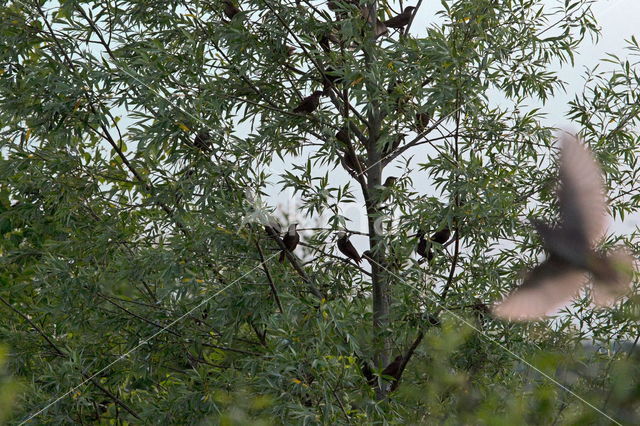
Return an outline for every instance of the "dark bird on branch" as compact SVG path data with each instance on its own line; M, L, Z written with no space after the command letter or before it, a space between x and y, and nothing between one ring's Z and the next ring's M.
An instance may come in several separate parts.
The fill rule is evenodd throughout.
M390 155L395 152L403 141L406 136L406 133L399 133L392 136L391 139L385 142L382 148L382 155L385 157Z
M419 238L418 244L416 250L416 251L420 256L429 260L433 259L433 254L430 247L430 243L425 237L425 232L420 230L417 234Z
M430 119L430 114L426 112L420 112L416 114L416 121L415 125L417 132L421 133L422 132L426 129L429 123Z
M370 7L364 6L360 8L361 15L370 25L374 26L373 30L376 39L388 32L386 25L381 21L372 13ZM375 19L375 26L373 24Z
M206 131L201 131L196 134L194 139L193 144L196 148L204 152L208 151L211 145L211 138L210 134Z
M338 248L344 255L353 260L359 265L362 259L353 245L350 241L348 235L344 232L338 232L338 237L337 244Z
M267 220L265 225L264 223L264 228L266 233L271 236L275 236L280 237L282 230L280 223L274 218L272 217L268 219Z
M336 139L341 142L346 146L350 145L349 131L347 126L342 126L335 135Z
M388 376L393 377L394 380L398 380L401 366L403 361L403 355L398 355L382 372L382 376Z
M324 71L323 84L323 94L328 95L331 87L336 85L341 79L341 77L333 67L327 66Z
M393 176L388 176L390 177L387 177L383 185L386 189L387 188L394 186L397 180L397 177Z
M320 103L320 98L323 94L323 91L314 91L312 94L304 98L300 103L293 111L295 113L309 114L316 110Z
M234 4L231 0L223 0L222 2L224 6L223 11L226 17L231 20L236 15L241 12L240 11Z
M558 308L575 296L587 282L587 271L593 278L592 299L598 306L608 306L628 290L633 270L633 260L625 250L619 249L609 254L595 251L595 246L604 237L607 213L606 195L601 171L587 147L573 137L566 136L561 139L561 151L559 165L559 183L558 198L560 213L559 223L555 226L538 220L531 220L541 238L543 246L549 253L547 259L530 271L525 277L522 285L492 309L496 316L514 321L538 320L551 310Z
M336 44L336 45L340 44L340 41L334 34L330 33L324 33L323 35L319 37L318 42L318 43L324 52L327 53L331 52L331 43Z
M297 246L300 240L300 237L296 229L298 223L292 223L289 227L287 232L282 240L285 246L287 251L292 252ZM281 253L279 260L281 262L283 262L286 255L284 249Z
M411 19L415 7L410 6L405 8L403 12L396 16L391 18L383 23L389 28L400 29L408 25Z
M431 241L443 245L449 240L451 236L451 232L449 228L446 225L444 228L440 230L433 234L430 238Z
M431 249L431 243L433 242L437 243L441 245L445 244L449 239L451 235L451 231L448 227L444 227L444 228L436 232L429 238L425 238L425 234L423 230L418 231L417 235L419 238L419 240L416 251L420 256L429 260L433 259L433 252Z

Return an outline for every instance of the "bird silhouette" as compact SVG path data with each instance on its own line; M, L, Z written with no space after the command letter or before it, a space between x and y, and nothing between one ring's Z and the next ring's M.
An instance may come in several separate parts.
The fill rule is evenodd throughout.
M403 356L398 354L390 364L386 366L382 372L382 376L388 376L393 377L394 380L398 380L400 371L400 368L403 361Z
M353 260L359 265L362 259L353 245L350 241L348 235L342 231L338 233L338 237L337 244L338 248L344 255Z
M397 180L397 177L393 176L388 176L383 184L384 187L387 188L394 186Z
M427 112L418 112L417 114L416 112L415 126L416 130L420 133L426 130L428 124L430 120L430 114Z
M559 177L560 185L558 193L560 216L559 223L555 226L536 220L531 221L542 240L544 248L550 253L547 259L530 271L525 277L522 285L492 309L496 316L514 321L538 320L551 310L558 308L575 296L588 281L586 273L590 273L593 279L592 296L595 303L600 306L610 306L617 297L625 293L629 287L633 270L633 260L622 248L607 254L595 251L594 246L604 237L607 213L604 185L600 169L589 150L575 138L566 136L561 139L561 150L559 166Z
M231 0L223 0L222 2L224 6L223 11L226 17L231 20L236 15L241 12L240 11L234 4Z
M297 246L300 240L300 237L296 229L297 227L297 223L292 223L289 227L285 235L282 240L286 248L286 251L292 252ZM286 255L284 249L281 253L279 260L281 262L283 262Z
M399 148L400 145L404 140L407 134L403 133L398 133L390 137L390 140L386 141L383 145L382 150L382 155L386 157L392 154Z
M425 236L425 232L420 229L416 235L420 238L417 246L416 251L420 256L429 260L433 259L433 252L431 248L432 241L441 245L445 244L449 239L451 235L451 232L449 228L445 226L444 228L436 232L427 239Z
M410 6L405 8L403 12L398 15L387 20L383 22L385 26L389 28L400 29L404 27L409 24L412 14L416 7Z
M295 108L293 110L294 113L310 114L318 108L320 102L320 98L323 94L323 91L314 91L312 94L302 99L299 105Z
M194 138L193 145L198 149L204 152L208 151L211 145L211 138L210 134L206 131L199 131Z
M361 15L368 23L373 25L374 35L376 39L388 32L387 26L381 21L373 14L372 15L371 10L368 6L364 6L360 8ZM373 24L375 19L375 26Z

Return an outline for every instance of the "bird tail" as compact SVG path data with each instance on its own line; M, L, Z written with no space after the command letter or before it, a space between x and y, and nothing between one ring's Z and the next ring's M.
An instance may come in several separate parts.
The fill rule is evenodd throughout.
M285 256L285 251L283 250L280 255L279 260L280 263L284 262Z
M601 307L610 307L615 303L617 298L625 294L629 289L633 274L633 259L627 251L623 248L618 248L609 255L605 260L611 266L611 275L604 279L600 279L595 282L592 288L592 297L595 304Z

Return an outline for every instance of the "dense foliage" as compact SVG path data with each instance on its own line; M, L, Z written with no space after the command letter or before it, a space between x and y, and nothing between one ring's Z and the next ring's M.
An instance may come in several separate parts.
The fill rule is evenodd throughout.
M12 420L42 423L329 423L421 423L482 424L607 422L639 423L640 373L634 348L639 331L635 292L610 310L594 310L587 291L552 321L518 324L492 319L486 308L516 286L524 272L544 256L528 218L555 218L555 137L545 118L545 106L562 89L577 93L567 111L605 171L613 217L620 223L640 209L637 60L640 44L630 39L628 58L609 57L607 67L590 72L583 88L567 87L551 67L570 66L579 43L599 34L587 0L445 0L433 23L420 20L375 37L374 16L383 21L400 12L398 3L355 1L294 1L250 0L235 4L240 12L234 15L225 1L3 1L0 10L0 232L0 342L7 348L6 365L0 372L0 421L13 396ZM262 227L271 212L285 225L300 222L302 243L278 263L282 240ZM372 258L357 265L337 251L336 234L347 229L360 254L367 247ZM452 232L445 245L431 242L432 260L415 255L418 231L430 235L445 228ZM613 226L604 245L624 244L637 256L640 252L637 230L617 234ZM297 199L295 211L282 211L264 201L281 189ZM380 373L401 353L407 361L400 382ZM322 89L319 107L309 114L293 111L305 96ZM361 163L363 173L345 171L345 155ZM348 131L346 143L335 136L342 128ZM398 178L386 187L382 176Z

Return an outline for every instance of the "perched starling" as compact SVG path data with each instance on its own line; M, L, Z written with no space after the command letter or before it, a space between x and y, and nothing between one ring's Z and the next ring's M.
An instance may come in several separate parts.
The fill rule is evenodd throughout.
M426 112L420 112L416 114L416 121L415 125L416 129L419 133L423 132L427 127L429 123L430 119L430 114Z
M323 94L325 95L329 94L330 88L336 84L341 78L337 73L337 72L332 66L327 66L324 71L323 84Z
M282 230L280 223L273 217L269 217L264 225L264 229L268 235L272 235L280 237Z
M354 178L358 178L364 170L362 166L363 158L358 156L350 149L346 149L341 159L341 164Z
M323 91L314 91L312 94L304 98L300 103L293 111L295 113L310 114L318 108L320 102L320 98L323 94Z
M300 240L300 237L296 229L298 223L292 223L289 227L285 235L282 240L285 246L287 251L292 252L297 246ZM281 262L283 262L285 257L285 252L284 249L281 253L279 260Z
M440 230L433 234L430 238L431 241L443 245L449 240L451 236L451 232L449 228L445 226L444 228Z
M366 259L370 262L368 263L373 263L374 261L372 252L369 250L367 250L363 252L361 258Z
M430 248L430 243L425 237L424 231L419 231L417 235L419 239L416 251L421 257L426 258L431 261L433 255Z
M205 131L202 131L197 133L194 139L193 144L196 148L204 152L208 151L211 145L211 137L209 133Z
M403 12L398 15L393 17L383 23L389 28L400 29L408 25L411 19L415 7L410 6L405 8Z
M382 148L382 155L386 157L390 155L396 151L406 136L406 133L399 133L394 135L393 135L389 141L386 141Z
M371 15L371 8L364 6L360 8L361 15L369 24L373 24L375 18L374 34L376 39L388 32L387 26L381 21L376 17Z
M330 33L325 33L319 37L318 42L318 43L322 49L325 53L329 53L331 50L331 44L329 43L340 44L340 41L334 34Z
M397 180L397 177L393 176L388 176L390 177L387 177L383 185L386 189L387 188L394 186Z
M396 380L398 380L400 372L400 368L403 361L403 355L398 355L382 372L382 376L388 376L392 377Z
M240 11L234 4L231 0L223 0L222 2L224 6L224 7L223 11L226 17L231 20L236 15L241 12Z
M359 265L362 259L353 245L350 241L348 235L342 231L338 233L338 237L337 244L338 248L344 255L353 260Z
M522 285L493 308L493 313L499 317L515 321L537 320L553 309L557 308L575 296L587 282L586 271L593 277L593 300L597 305L604 306L612 304L616 297L627 291L631 278L633 265L631 257L621 249L608 255L594 251L594 247L604 236L606 221L606 199L601 172L592 155L585 146L573 137L564 137L561 141L559 172L560 187L558 193L560 220L556 227L537 220L532 221L549 255L546 260L531 270L525 277Z
M350 142L349 135L348 127L343 125L335 135L336 139L341 142L347 146L348 146Z
M362 359L361 357L354 353L355 358L358 360L358 364L363 375L367 381L370 386L375 386L377 382L377 379L373 372L371 367L369 361Z

